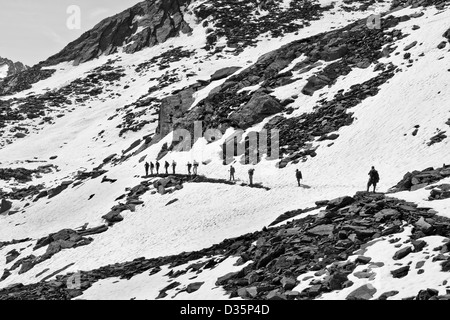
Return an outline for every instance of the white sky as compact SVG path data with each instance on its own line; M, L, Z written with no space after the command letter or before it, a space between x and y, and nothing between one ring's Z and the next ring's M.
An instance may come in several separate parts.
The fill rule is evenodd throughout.
M24 0L0 0L0 57L8 58L14 61L20 61L28 65L33 65L60 51L70 42L78 38L83 32L87 31L103 19L120 12L140 2L139 0ZM70 30L67 26L67 21L70 16L67 12L67 8L72 5L78 5L81 10L81 25L79 30Z

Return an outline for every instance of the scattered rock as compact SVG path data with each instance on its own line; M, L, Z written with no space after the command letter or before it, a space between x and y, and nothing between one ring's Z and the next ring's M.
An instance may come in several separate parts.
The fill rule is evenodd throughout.
M367 284L360 287L352 292L347 296L346 300L368 300L372 299L374 295L377 291L371 284Z

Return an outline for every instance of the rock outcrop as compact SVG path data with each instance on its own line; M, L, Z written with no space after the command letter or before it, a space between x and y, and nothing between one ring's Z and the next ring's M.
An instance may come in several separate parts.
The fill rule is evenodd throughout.
M6 74L3 75L5 76L11 76L26 70L30 68L29 67L20 62L14 62L6 58L4 58L0 57L0 80L3 76L2 75L2 70L6 70Z
M74 61L75 65L91 60L100 56L112 54L117 52L118 48L123 47L125 52L132 53L139 51L146 47L150 47L165 42L168 38L176 36L182 33L190 33L192 30L183 17L182 7L187 4L187 0L167 0L163 1L159 0L146 0L116 15L103 20L91 30L85 33L79 38L66 46L62 51L46 60L42 65L48 66L67 61Z
M450 165L445 165L445 163L442 167L436 168L430 167L420 171L416 170L406 173L401 181L399 182L388 191L392 192L392 193L404 191L414 191L419 189L424 188L445 178L450 177Z
M6 95L10 95L24 90L30 89L34 83L35 83L48 78L56 71L52 69L43 69L38 66L31 67L33 68L23 70L23 71L9 76L0 81L0 96Z

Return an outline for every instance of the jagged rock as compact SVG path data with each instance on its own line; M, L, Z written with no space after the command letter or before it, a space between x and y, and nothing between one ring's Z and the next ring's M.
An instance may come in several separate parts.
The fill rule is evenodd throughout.
M334 225L330 224L331 225L320 225L308 230L307 229L307 234L325 236L329 236L333 234L334 229Z
M302 90L302 93L306 95L313 96L314 92L326 86L331 83L331 79L328 78L323 76L322 77L316 76L312 76L312 77L308 79L308 82Z
M347 45L342 45L342 46L335 48L327 48L320 54L321 58L322 59L326 61L331 61L339 59L346 55L348 53L348 49Z
M327 206L327 210L336 210L342 208L351 204L355 201L355 199L351 197L345 196L347 197L342 197L335 199L329 201Z
M355 263L366 264L368 264L372 259L373 258L362 256L358 256L356 260L355 259Z
M375 214L374 217L377 220L375 221L380 221L380 222L386 219L387 218L391 218L391 217L399 215L399 213L397 210L393 209L384 209Z
M287 297L283 294L277 289L275 289L268 294L266 298L268 300L287 300Z
M356 272L352 274L357 278L362 279L369 279L374 277L375 275L375 273L374 272L364 271L359 271L361 272Z
M406 247L396 252L393 257L394 260L399 260L405 257L412 252L412 248L409 246Z
M431 224L427 223L423 217L421 217L415 224L415 226L421 230L426 234L428 234L433 228L433 226Z
M331 276L330 277L324 284L329 287L330 290L340 290L342 289L345 282L348 281L348 278L346 274L341 272L337 272Z
M425 241L421 240L415 240L411 242L414 247L414 252L419 252L428 244Z
M285 252L285 248L280 248L270 252L262 257L261 258L257 263L257 269L265 267L268 263L277 258Z
M392 271L391 272L392 276L395 278L402 278L406 276L409 272L410 268L410 266L406 266L399 268Z
M292 290L296 285L296 280L292 278L290 278L284 277L281 281L283 288L284 289L288 291L288 290Z
M187 294L188 292L189 294L199 290L204 283L205 282L195 282L197 283L192 283L187 286L186 290Z
M222 285L229 281L230 280L236 277L239 273L237 272L232 272L218 278L217 282L216 280L216 285Z
M15 249L7 253L6 258L6 264L8 264L13 261L18 257L20 256L20 253L16 250Z
M120 212L116 211L112 211L107 214L101 217L104 219L109 223L112 224L122 221L123 221L124 218L120 215Z
M386 292L379 296L381 297L377 298L380 300L386 300L390 297L397 295L400 292L396 291L388 291L390 292Z
M371 284L367 284L360 287L349 294L346 298L346 300L368 300L372 299L374 295L377 291Z
M261 122L265 118L282 111L282 107L280 103L273 97L267 94L263 93L259 93L252 96L251 100L245 105L230 116L230 119L237 122L240 128L245 130L254 124Z
M434 289L427 289L425 290L421 290L418 294L416 298L416 300L429 300L433 297L435 297L439 295L439 291Z
M2 199L0 203L0 214L2 214L6 212L12 208L12 202L8 201L4 199Z

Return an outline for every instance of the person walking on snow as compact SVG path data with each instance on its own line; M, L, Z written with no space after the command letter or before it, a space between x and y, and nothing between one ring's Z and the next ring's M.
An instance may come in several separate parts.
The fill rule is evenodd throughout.
M169 174L168 171L168 170L170 166L169 162L165 161L165 169L167 176Z
M189 161L187 165L188 171L188 175L190 176L191 175L191 171L192 165Z
M253 186L253 177L255 169L251 168L251 170L250 168L248 172L249 176L250 186Z
M303 179L301 171L298 169L296 169L296 177L298 184L299 188L301 186L301 182L299 182Z
M176 167L177 163L173 160L172 165L173 173L175 176L176 172Z
M376 168L373 165L372 168L368 174L370 178L369 179L367 187L367 192L369 192L369 189L372 184L373 186L373 192L375 193L376 186L380 179L379 176L378 171L374 169Z
M150 165L151 175L155 174L154 173L154 166L153 162L150 162Z
M149 174L149 170L150 166L148 162L145 163L145 168L146 176L150 175Z
M197 175L199 163L198 162L194 160L193 167L193 171L194 175Z
M235 172L235 168L231 165L229 172L230 170L230 181L233 180L231 181L235 181L235 175L234 177Z
M159 161L156 161L156 169L158 175L159 173L160 164Z

